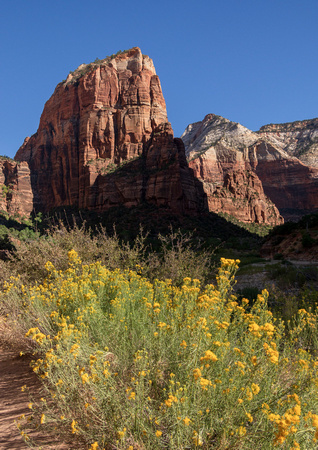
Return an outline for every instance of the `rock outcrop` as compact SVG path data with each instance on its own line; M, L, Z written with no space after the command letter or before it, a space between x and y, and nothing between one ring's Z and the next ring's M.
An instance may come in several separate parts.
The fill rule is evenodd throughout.
M52 96L45 105L36 134L26 140L17 153L15 160L29 162L35 209L45 212L55 207L69 205L103 211L112 206L134 206L144 201L169 207L178 213L198 213L204 205L205 195L200 185L189 168L185 157L183 142L179 139L174 139L171 127L167 119L165 102L152 60L136 47L130 50L87 65L82 65L57 86Z
M209 113L203 121L188 126L182 137L184 141L190 166L194 168L196 175L203 182L210 208L216 212L225 207L225 211L243 221L255 221L273 224L278 224L282 221L274 204L285 219L298 219L304 215L318 210L318 159L315 152L318 119L290 124L263 126L259 132L253 132L239 124L231 122L221 117ZM295 154L302 155L304 161L312 161L312 166L307 165L295 156ZM237 189L233 188L234 178L238 179ZM228 180L230 176L232 189L228 190ZM220 200L220 190L227 201ZM236 198L243 198L243 203Z
M27 163L25 162L18 163L4 157L0 157L0 210L11 215L19 214L17 215L29 217L33 209L33 196L30 179L30 171Z
M254 133L240 125L216 115L208 114L203 121L188 126L182 137L185 144L190 166L199 180L202 181L208 200L209 209L214 212L221 212L229 214L244 222L253 222L274 225L282 223L282 219L275 205L265 196L262 183L250 164L248 148L260 139Z
M276 147L280 148L285 151L291 156L295 156L305 165L318 168L318 118L309 120L299 121L290 123L278 124L271 124L261 127L258 133L260 137L265 139Z

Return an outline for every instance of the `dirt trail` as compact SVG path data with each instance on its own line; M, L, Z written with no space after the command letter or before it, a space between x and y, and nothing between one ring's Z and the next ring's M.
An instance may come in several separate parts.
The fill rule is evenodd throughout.
M24 450L29 448L23 439L17 427L14 422L23 414L27 415L31 413L28 407L29 401L29 395L26 391L22 392L20 388L26 384L32 393L32 397L39 399L41 387L40 382L30 367L30 358L27 356L20 357L18 350L13 350L0 343L0 450ZM38 449L49 450L66 450L74 447L56 442L55 438L41 435L39 432L32 432L28 434L36 443Z

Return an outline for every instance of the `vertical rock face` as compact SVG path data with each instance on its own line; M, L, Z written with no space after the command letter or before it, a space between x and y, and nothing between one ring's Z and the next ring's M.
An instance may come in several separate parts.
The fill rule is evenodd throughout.
M112 206L120 205L133 206L144 200L169 206L177 211L198 211L205 194L199 192L198 184L186 163L182 141L174 140L170 125L167 119L166 108L159 81L151 59L141 53L138 47L88 65L82 65L57 86L52 96L45 105L37 133L25 141L14 159L20 161L26 161L30 164L32 185L36 210L46 211L57 206L70 205L102 211Z
M281 213L286 219L297 220L301 218L304 214L308 214L318 210L318 168L305 165L295 157L290 156L282 150L265 141L261 141L249 148L249 156L256 173L261 180L265 192L271 199L279 209Z
M248 147L256 143L259 137L249 130L240 125L216 115L208 114L203 121L188 126L182 137L186 147L186 153L189 159L189 164L198 179L202 181L208 200L208 204L210 211L227 213L244 222L254 222L274 225L282 223L282 219L275 205L265 196L262 183L253 169L249 159Z
M30 180L30 171L27 163L25 162L17 163L13 161L6 159L0 157L0 209L5 212L9 213L11 215L18 214L24 216L29 216L33 209L33 195Z

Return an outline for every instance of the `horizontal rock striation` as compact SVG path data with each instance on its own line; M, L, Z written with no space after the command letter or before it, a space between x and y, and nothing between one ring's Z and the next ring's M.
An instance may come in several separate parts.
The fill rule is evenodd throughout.
M26 140L17 153L15 160L29 162L36 210L46 211L58 206L69 205L103 211L112 206L124 205L130 207L144 201L167 206L180 213L197 213L204 204L205 194L187 164L182 141L174 139L167 117L165 102L152 60L136 48L88 65L82 65L57 86L44 108L37 133Z

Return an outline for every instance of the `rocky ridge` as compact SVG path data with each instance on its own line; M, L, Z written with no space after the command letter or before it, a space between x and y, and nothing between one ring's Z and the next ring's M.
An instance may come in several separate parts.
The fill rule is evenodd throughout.
M265 196L262 184L250 161L248 148L256 144L259 139L257 135L241 125L210 113L200 122L189 125L181 137L185 143L186 151L190 166L199 180L203 183L204 189L207 194L209 209L215 212L224 212L231 215L244 222L254 222L275 225L283 222L277 207Z
M294 147L300 146L300 129L303 136L308 136L306 125L297 123L295 132L289 124L281 125L281 129L289 129L290 135L277 143L270 133L270 129L265 127L258 132L253 132L239 124L235 123L216 115L208 114L203 121L188 126L182 136L185 145L190 167L194 169L196 176L202 181L207 194L210 209L217 211L222 210L242 220L278 224L282 221L277 209L285 219L296 219L307 213L317 210L318 206L318 172L316 167L306 165L293 155L293 147L289 148L288 143L293 139ZM311 142L315 137L314 120L309 123ZM231 181L229 190L229 177Z
M307 166L316 167L318 168L318 118L313 119L282 124L271 124L263 126L260 129L257 133L262 138L264 138L277 147L287 152L290 156L294 156L296 157Z

